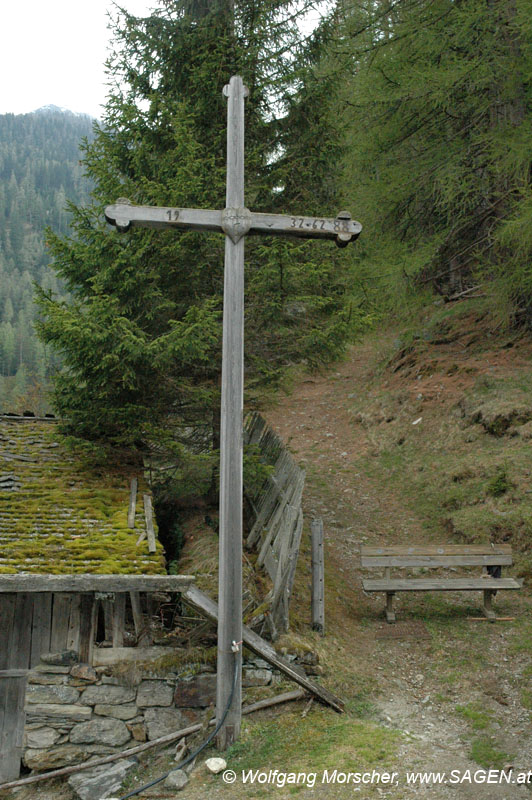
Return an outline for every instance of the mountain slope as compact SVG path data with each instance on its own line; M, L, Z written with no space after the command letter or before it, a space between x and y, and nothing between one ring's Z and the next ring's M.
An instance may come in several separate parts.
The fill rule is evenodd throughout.
M91 188L81 169L79 145L84 137L91 138L93 121L89 116L75 114L53 106L49 106L32 113L22 115L0 114L0 410L21 409L21 404L32 400L27 395L33 386L43 381L52 365L51 357L37 340L33 328L35 313L33 302L33 281L55 291L60 291L56 276L48 267L49 259L45 244L45 228L49 226L60 234L68 230L69 214L66 208L68 200L82 204ZM42 405L38 398L34 398L34 406Z

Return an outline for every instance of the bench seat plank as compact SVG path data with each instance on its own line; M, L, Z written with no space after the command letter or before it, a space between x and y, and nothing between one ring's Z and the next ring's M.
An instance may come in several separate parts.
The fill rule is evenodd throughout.
M363 579L363 589L368 592L429 591L451 591L486 590L521 589L521 583L513 578L494 578L481 576L476 578L423 578L401 579L390 578L372 579Z
M486 544L467 545L451 544L445 545L418 545L410 546L406 545L398 546L376 546L362 545L360 550L361 555L368 556L391 555L389 556L426 555L486 555L490 554L499 555L511 555L512 551L511 545L507 544L500 544L496 545Z
M419 555L383 555L373 556L361 555L361 566L365 568L392 567L425 567L429 568L444 567L477 566L511 566L513 562L512 554L490 555Z

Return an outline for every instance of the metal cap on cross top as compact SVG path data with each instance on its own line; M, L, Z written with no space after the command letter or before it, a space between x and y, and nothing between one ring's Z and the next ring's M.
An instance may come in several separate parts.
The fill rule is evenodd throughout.
M225 254L222 365L220 457L220 544L219 567L217 704L217 722L223 721L217 739L218 749L225 749L239 738L241 721L241 648L234 645L242 641L242 458L243 447L242 418L243 409L244 245L246 235L263 235L332 240L340 247L344 247L359 236L363 226L343 210L333 218L317 216L271 214L251 211L244 206L244 100L249 94L240 76L232 76L222 93L228 99L226 207L220 210L141 206L134 205L127 199L121 198L105 209L105 219L123 233L133 227L211 231L225 233Z

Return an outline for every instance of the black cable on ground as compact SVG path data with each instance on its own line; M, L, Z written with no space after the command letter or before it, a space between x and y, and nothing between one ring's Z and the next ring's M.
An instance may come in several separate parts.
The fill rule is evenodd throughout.
M239 669L238 650L233 650L235 657L235 663L232 687L227 704L220 720L212 732L202 744L191 754L186 759L163 775L147 784L117 799L120 800L127 800L166 779L171 772L179 770L183 768L197 757L198 754L204 750L216 735L222 726L226 718L233 699L237 684Z

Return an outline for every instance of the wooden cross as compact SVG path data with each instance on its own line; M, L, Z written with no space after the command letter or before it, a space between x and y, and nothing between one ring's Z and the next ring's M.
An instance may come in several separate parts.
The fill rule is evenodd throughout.
M291 216L251 212L244 206L244 98L249 94L240 76L233 76L223 90L228 102L226 208L219 210L134 206L127 200L119 200L105 209L106 220L123 232L132 227L216 231L225 233L225 257L223 323L221 406L220 531L218 627L217 718L219 722L232 692L235 661L239 668L239 674L227 717L218 736L218 748L225 749L239 738L241 718L242 575L242 449L244 288L244 241L246 235L258 234L319 239L333 239L341 248L358 237L362 229L360 223L353 220L348 212L342 212L334 218Z

